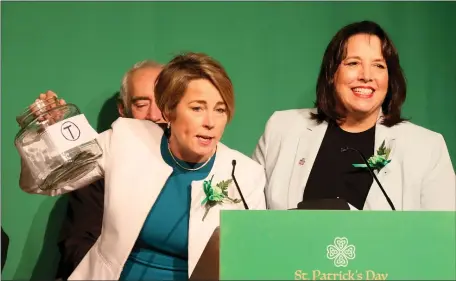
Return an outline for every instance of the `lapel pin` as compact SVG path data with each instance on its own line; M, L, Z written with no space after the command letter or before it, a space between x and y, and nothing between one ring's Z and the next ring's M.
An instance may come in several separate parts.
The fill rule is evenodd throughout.
M303 157L301 160L300 158L299 164L300 166L304 165L305 161L305 160Z

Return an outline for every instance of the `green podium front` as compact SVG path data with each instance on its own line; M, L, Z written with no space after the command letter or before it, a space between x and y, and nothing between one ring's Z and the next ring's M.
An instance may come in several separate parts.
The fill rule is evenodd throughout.
M332 211L291 210L287 211L222 211L220 226L220 280L456 280L456 212L434 212L352 211Z

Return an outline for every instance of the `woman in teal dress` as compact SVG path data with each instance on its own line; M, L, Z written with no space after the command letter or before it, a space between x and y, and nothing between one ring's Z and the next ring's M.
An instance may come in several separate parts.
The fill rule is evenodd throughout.
M191 163L175 158L168 148L168 139L164 133L161 142L161 154L164 161L174 169L147 217L136 243L124 267L120 280L169 280L187 280L188 258L188 234L191 196L190 192L192 181L202 180L208 177L213 165L215 157L212 157L206 165L199 163Z
M75 190L101 178L105 177L105 199L102 231L97 241L70 276L69 280L184 280L191 276L211 236L219 225L220 210L265 209L264 187L266 183L264 168L249 157L224 145L220 141L226 126L234 116L234 90L229 76L218 62L203 53L186 53L175 57L163 69L157 79L154 90L156 102L168 125L165 131L152 121L120 118L113 123L111 129L99 134L97 140L103 152L96 169L80 178L73 179L50 190L41 190L38 182L31 173L26 161L22 161L20 187L27 192L54 196ZM45 100L51 97L43 94L40 99ZM219 188L223 182L223 193Z

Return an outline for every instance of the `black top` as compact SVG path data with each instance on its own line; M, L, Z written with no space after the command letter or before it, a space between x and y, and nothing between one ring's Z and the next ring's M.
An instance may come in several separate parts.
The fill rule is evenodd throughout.
M367 195L374 180L366 168L355 168L351 164L364 164L363 160L357 152L350 150L345 152L341 152L341 148L346 147L351 147L357 149L364 154L367 159L374 154L375 136L375 126L363 132L357 133L351 133L344 131L337 125L330 123L326 132L313 166L303 196L303 200L311 200L329 198L339 198L344 199L359 210L363 209Z

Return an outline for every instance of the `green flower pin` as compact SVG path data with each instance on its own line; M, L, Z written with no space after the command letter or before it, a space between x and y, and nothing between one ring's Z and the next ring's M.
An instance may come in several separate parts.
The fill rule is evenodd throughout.
M380 170L384 167L389 163L391 162L391 159L388 159L391 151L391 148L386 148L384 140L381 145L377 150L377 154L370 157L367 162L368 162L369 166L374 170ZM366 164L353 164L352 163L353 167L362 168L367 168Z
M233 199L228 196L228 188L232 181L232 179L225 180L218 183L213 187L212 182L214 176L213 175L209 181L204 181L203 186L204 192L206 196L202 202L202 205L205 205L206 210L203 218L203 222L211 208L218 204L222 204L226 202L233 203L239 203L242 201L239 199Z

